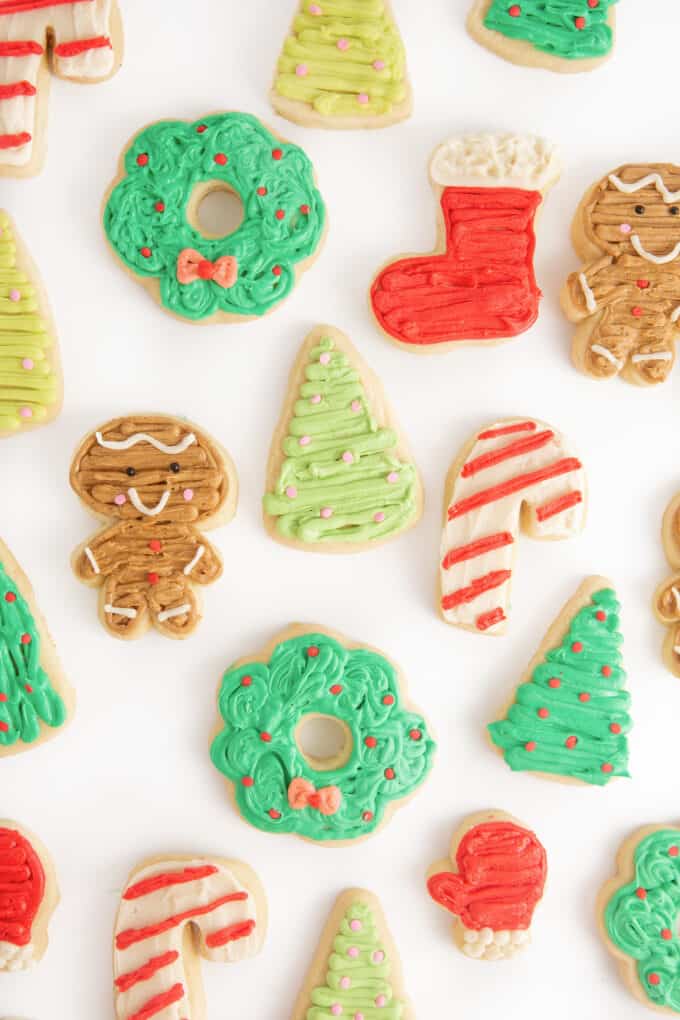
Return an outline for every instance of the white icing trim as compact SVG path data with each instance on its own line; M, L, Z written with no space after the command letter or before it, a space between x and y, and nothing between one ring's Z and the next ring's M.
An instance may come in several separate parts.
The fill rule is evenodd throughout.
M13 943L6 941L0 941L0 971L6 970L12 972L29 969L34 965L34 947L32 943L29 943L25 946L18 946Z
M671 318L671 322L674 322L673 323L677 322L680 317L680 306L677 306L672 313Z
M680 242L678 242L670 252L665 255L657 255L647 252L636 233L631 236L631 243L636 252L644 259L657 265L665 265L675 260L680 254Z
M578 279L586 302L586 306L589 312L594 313L597 309L597 303L595 299L594 294L587 281L585 274L583 272L579 274Z
M189 575L195 566L196 566L203 556L205 552L205 546L201 545L198 549L192 560L185 566L183 571L185 575Z
M141 513L148 516L156 516L162 512L166 505L170 497L170 490L166 489L163 493L160 500L154 508L148 508L141 500L137 492L136 488L129 488L128 493L130 501L135 508Z
M175 445L167 445L157 438L146 433L137 433L124 440L118 441L104 439L101 432L97 431L95 435L98 443L101 447L111 450L118 451L127 450L142 442L148 442L160 452L168 454L178 454L186 451L189 446L196 442L196 437L193 433L189 433Z
M157 618L159 622L165 622L165 621L188 613L192 608L190 604L183 604L183 605L160 612Z
M95 574L100 574L100 569L95 557L90 548L87 545L84 550L86 556L90 563Z
M602 345L596 344L592 344L590 348L594 353L602 356L609 361L619 370L623 367L623 362L615 357L612 352Z
M667 188L661 176L658 172L653 172L634 182L628 183L622 181L616 174L609 174L609 181L621 192L627 194L631 194L636 192L653 183L667 204L680 200L680 191L674 192L670 192Z
M638 363L652 361L671 361L673 356L671 352L651 352L647 354L637 354L632 357L632 363Z
M136 618L138 611L132 608L117 607L107 603L104 607L104 611L109 614L125 617L132 620Z
M526 930L501 930L495 931L488 927L477 930L468 929L463 925L463 953L473 959L496 960L512 957L530 941L530 932Z
M676 603L676 608L680 611L680 592L676 586L672 586L671 591Z
M434 152L430 162L430 176L435 183L444 187L453 186L475 186L527 188L533 190L541 190L551 185L559 175L561 167L556 148L551 143L535 135L489 134L454 137L442 143Z

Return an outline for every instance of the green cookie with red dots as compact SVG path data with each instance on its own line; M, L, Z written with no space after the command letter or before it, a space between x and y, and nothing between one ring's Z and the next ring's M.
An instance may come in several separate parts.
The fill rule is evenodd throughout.
M435 744L423 716L408 702L398 669L379 652L322 629L293 625L277 636L259 655L239 662L224 674L217 700L221 719L211 746L212 763L232 783L236 804L245 821L265 831L291 833L319 843L346 843L371 835L423 783L432 766ZM327 749L302 747L303 726L320 716L341 738Z

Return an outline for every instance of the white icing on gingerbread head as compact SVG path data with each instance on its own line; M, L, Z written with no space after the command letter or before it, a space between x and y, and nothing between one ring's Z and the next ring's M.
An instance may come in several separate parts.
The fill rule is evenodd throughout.
M556 149L551 143L539 137L508 134L481 134L454 137L441 144L435 151L430 161L430 175L435 184L445 187L507 187L545 191L557 180L561 168Z
M652 265L661 266L671 263L680 257L680 167L669 164L638 165L629 163L608 174L590 190L582 205L582 230L599 251L614 255L635 254Z

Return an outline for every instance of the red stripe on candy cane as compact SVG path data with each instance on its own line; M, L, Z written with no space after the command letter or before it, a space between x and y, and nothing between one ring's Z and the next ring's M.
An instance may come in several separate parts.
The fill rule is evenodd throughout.
M537 519L542 522L579 504L583 501L583 494L579 491L574 491L547 503L542 506L537 508L536 513Z
M580 469L582 465L578 459L571 457L560 460L546 467L522 475L518 475L507 481L479 492L449 507L447 519L452 520L464 514L530 487L548 479Z
M8 41L0 42L0 57L21 57L31 55L41 56L44 52L44 48L37 41L30 41Z
M445 595L442 599L442 608L447 611L459 605L473 601L485 592L499 587L511 578L511 570L498 570L489 573L479 578L474 579L470 585Z
M115 979L115 985L120 992L127 991L140 982L149 980L160 970L175 962L179 958L179 954L176 950L171 950L149 960L145 964L134 970L122 975Z
M68 42L57 45L54 49L54 56L61 58L73 57L88 51L101 48L112 48L112 43L110 38L106 36L93 37L93 38Z
M5 84L0 84L0 100L5 100L14 98L20 96L35 96L37 91L36 87L26 80Z
M554 438L554 431L547 430L530 437L519 439L507 445L495 450L488 451L465 463L461 471L461 477L470 477L483 470L509 459L540 449Z
M537 426L535 422L531 421L527 421L521 423L488 430L479 434L477 440L485 440L521 432L531 432L536 430Z
M455 564L468 560L513 543L514 539L510 532L504 531L483 538L453 549L449 551L442 561L442 569L448 569Z
M123 895L123 899L130 900L147 895L160 889L207 877L217 873L218 869L215 865L206 865L201 867L187 868L178 871L162 873L134 884L127 889Z
M210 948L216 948L249 936L256 927L256 923L253 919L238 923L229 926L210 934L206 938L206 945Z
M149 1020L156 1015L171 1005L183 999L184 995L184 989L182 983L177 983L165 992L153 997L139 1010L128 1017L128 1020Z
M138 929L129 929L120 933L116 937L116 946L119 950L123 950L136 943L161 934L179 925L186 920L206 914L229 902L245 901L249 895L245 892L237 892L222 897L202 907L197 907L169 917L155 924Z
M0 16L16 13L23 13L55 6L72 5L95 2L92 0L0 0Z
M22 132L17 134L4 134L0 135L0 150L19 148L29 143L32 139L32 135L27 132Z
M476 621L477 630L484 631L497 624L506 620L506 617L504 611L501 607L497 607L496 609L480 615Z

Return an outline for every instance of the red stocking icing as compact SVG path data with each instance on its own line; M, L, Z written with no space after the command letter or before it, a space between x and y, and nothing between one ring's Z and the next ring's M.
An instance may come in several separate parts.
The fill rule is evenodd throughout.
M0 970L18 970L31 965L34 953L31 942L32 926L45 894L45 874L40 858L28 840L18 831L7 828L0 828Z

